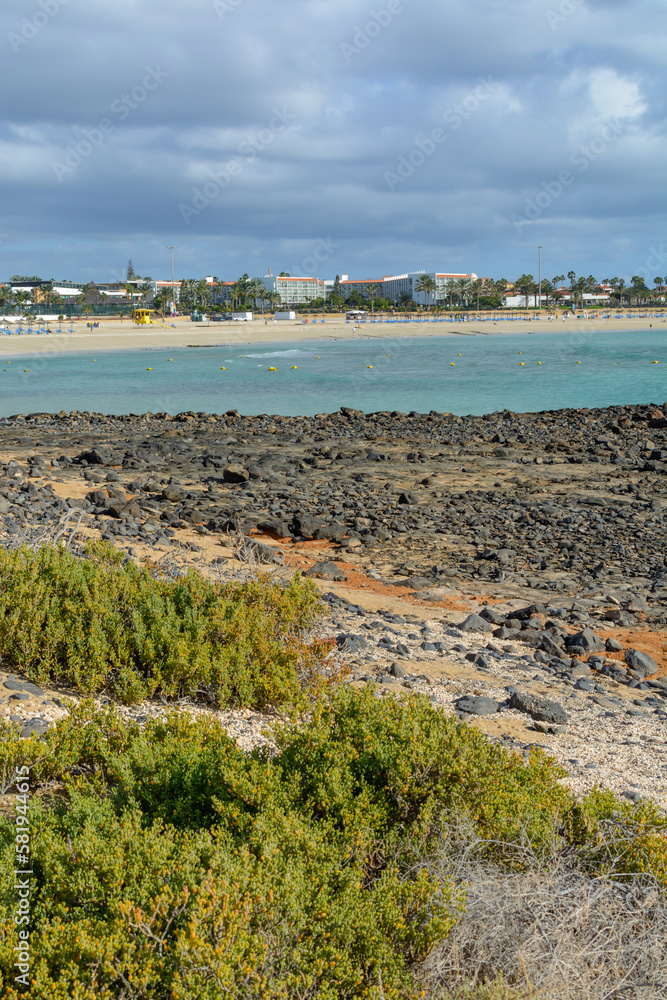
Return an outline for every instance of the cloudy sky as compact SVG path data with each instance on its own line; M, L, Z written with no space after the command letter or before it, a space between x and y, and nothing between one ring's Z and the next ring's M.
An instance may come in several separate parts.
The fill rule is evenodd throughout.
M60 279L102 281L122 277L130 256L139 275L170 276L168 245L174 245L176 276L265 274L267 270L367 277L412 270L474 271L480 275L511 278L537 270L537 245L542 243L543 276L574 272L598 277L667 276L667 233L665 208L667 3L661 0L284 0L3 0L0 19L5 84L0 139L2 280L16 272Z

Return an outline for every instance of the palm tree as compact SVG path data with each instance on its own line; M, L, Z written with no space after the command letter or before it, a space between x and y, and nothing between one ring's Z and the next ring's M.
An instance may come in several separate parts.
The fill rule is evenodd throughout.
M374 312L374 301L378 294L379 288L379 283L375 282L369 282L366 287L368 295L370 300L372 317Z
M514 283L515 289L519 294L525 296L525 307L529 309L529 298L536 293L537 286L533 276L529 274L523 274Z
M247 301L249 295L250 281L248 274L246 273L237 279L232 289L232 295L233 299L238 305Z
M461 304L464 309L467 305L468 295L470 293L471 283L469 278L462 278L461 279L457 279L456 284Z
M402 292L399 296L399 301L401 306L407 311L411 306L412 302L412 297L409 292Z
M271 308L275 311L278 306L282 305L282 298L279 292L275 290L271 290L267 295L267 300Z
M471 283L471 290L472 294L476 296L477 307L477 311L479 314L480 308L479 300L481 295L483 295L485 290L486 284L485 280L478 278Z
M455 279L447 279L444 284L445 293L449 295L449 308L451 313L453 306L453 297L457 287Z
M31 294L24 290L13 291L13 300L16 307L20 310L28 304L31 300Z
M256 305L258 299L261 301L262 315L264 311L264 297L266 293L266 289L261 278L253 278L249 283L248 290L254 304Z
M419 293L424 292L427 297L427 308L430 307L431 294L436 290L436 280L428 274L423 274L419 277L414 290Z
M152 285L146 282L145 282L137 286L137 291L141 296L142 301L146 302L153 291Z
M636 275L632 277L632 292L635 296L637 305L644 301L650 295L650 291L647 286L643 277Z
M203 306L210 302L212 295L211 287L204 277L195 282L195 301Z
M157 311L161 313L164 319L168 305L171 301L171 288L167 289L162 289L157 292L153 300L153 306Z

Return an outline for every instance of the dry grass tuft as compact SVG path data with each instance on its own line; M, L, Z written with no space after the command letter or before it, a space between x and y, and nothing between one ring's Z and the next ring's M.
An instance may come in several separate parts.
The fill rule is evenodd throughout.
M526 845L516 850L511 868L488 858L488 842L456 837L457 843L448 842L441 858L431 863L433 870L468 885L466 909L453 932L424 962L420 971L430 1000L461 1000L468 997L514 997L529 1000L662 1000L667 997L667 897L663 887L649 875L595 877L586 871L584 850L554 851L549 857L540 859Z

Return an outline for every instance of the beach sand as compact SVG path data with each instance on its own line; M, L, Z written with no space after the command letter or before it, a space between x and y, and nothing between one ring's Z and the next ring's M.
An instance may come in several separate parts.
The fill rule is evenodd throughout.
M249 323L231 322L204 324L192 322L188 317L178 318L164 325L136 326L128 321L100 319L100 327L92 331L87 329L85 320L75 321L71 326L73 333L61 333L5 336L0 341L0 356L46 355L75 352L121 351L150 348L224 345L233 346L345 339L373 339L465 335L530 334L643 330L650 326L667 331L667 319L663 317L635 316L606 319L601 318L538 320L515 319L451 322L366 323L359 325L348 323L342 317L334 316L321 321L280 321L258 318Z

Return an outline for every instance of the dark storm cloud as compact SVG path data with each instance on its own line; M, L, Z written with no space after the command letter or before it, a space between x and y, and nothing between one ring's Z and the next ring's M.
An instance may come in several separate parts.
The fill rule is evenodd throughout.
M179 273L236 276L239 272L291 267L310 254L318 238L336 243L322 275L448 267L507 277L533 267L533 245L543 242L555 273L567 265L595 272L632 273L664 232L662 164L665 160L665 6L657 3L592 0L470 0L443 5L435 0L336 0L159 0L97 0L93 5L77 0L4 0L0 33L7 82L0 136L4 269L104 279L131 255L144 273L167 273L166 244L176 243Z

